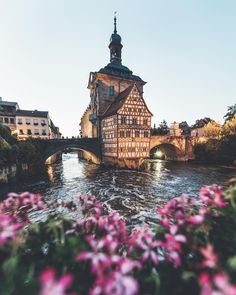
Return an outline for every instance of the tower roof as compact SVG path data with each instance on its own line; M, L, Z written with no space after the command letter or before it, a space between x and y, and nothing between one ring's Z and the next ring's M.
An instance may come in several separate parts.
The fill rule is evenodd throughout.
M111 45L112 44L116 44L120 45L119 44L121 45L121 37L118 33L117 35L117 23L116 14L115 12L114 21L114 30L113 34L112 34L110 39L110 43L109 48Z
M139 76L135 75L133 75L133 72L127 67L123 65L122 64L122 52L121 54L122 49L121 38L119 34L117 32L117 21L116 14L115 12L114 21L114 30L111 36L110 41L109 47L110 51L110 63L105 66L105 67L101 68L98 72L104 74L111 75L125 79L143 82L144 85L145 83Z

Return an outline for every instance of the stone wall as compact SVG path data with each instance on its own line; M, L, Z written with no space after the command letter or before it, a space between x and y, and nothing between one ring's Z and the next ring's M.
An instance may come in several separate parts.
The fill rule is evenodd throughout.
M48 158L45 162L45 164L52 164L56 162L57 162L57 161L62 159L62 152L58 152L54 154Z
M115 166L121 168L126 168L130 169L139 170L141 167L144 161L144 159L143 158L139 159L140 158L134 159L130 159L124 158L126 159L121 159L113 157L104 157L103 160L103 164L106 166Z

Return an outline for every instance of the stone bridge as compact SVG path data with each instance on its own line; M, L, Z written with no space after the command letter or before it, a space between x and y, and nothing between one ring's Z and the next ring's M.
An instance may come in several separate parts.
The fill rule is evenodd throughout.
M101 161L101 156L99 140L96 138L80 138L78 139L53 139L45 141L45 161L49 163L51 162L47 160L54 155L67 149L77 149L83 151L85 158L90 159L95 163L100 163Z
M155 150L155 149L160 151L164 154L166 159L169 160L173 160L186 161L192 159L194 159L194 146L197 142L195 137L183 136L176 136L165 135L161 136L151 136L150 147L150 154L152 154Z

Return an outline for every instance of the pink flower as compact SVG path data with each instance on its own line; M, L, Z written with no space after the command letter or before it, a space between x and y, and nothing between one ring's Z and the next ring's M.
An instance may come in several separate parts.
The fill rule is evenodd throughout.
M222 295L236 295L236 285L234 285L230 284L228 278L225 274L221 273L217 273L213 278L214 283L217 289L220 290Z
M95 284L95 287L91 290L90 295L101 295L99 294L108 295L134 295L138 293L138 285L136 280L130 276L124 275L121 273L116 271L112 271L108 276L102 276L98 278Z
M135 232L134 231L129 241L129 245L130 245L129 249L129 253L133 251L135 249L142 250L141 259L142 262L146 262L149 260L155 265L157 265L159 261L158 252L158 248L162 243L161 241L157 240L154 239L154 235L153 234L148 228L145 227Z
M23 224L19 223L16 222L15 218L9 215L5 214L0 214L0 245L2 245L6 243L7 241L11 240L15 240L17 237L18 232L23 226Z
M204 204L208 206L223 207L227 207L228 203L227 202L223 197L223 193L220 186L214 184L210 186L205 186L201 188L199 196L199 198L202 202Z
M16 217L20 221L29 221L28 215L28 211L31 209L36 210L40 210L44 208L45 204L42 198L39 194L34 194L26 192L19 194L13 193L9 193L7 199L0 203L0 212L2 213L6 213Z
M223 273L218 273L214 275L211 275L207 273L201 273L199 277L199 283L201 288L201 292L200 295L236 295L236 285L234 285L230 284L227 276Z
M216 254L213 250L213 246L210 244L209 244L204 248L200 248L200 253L203 255L204 259L200 264L201 267L215 268L217 263L217 261L218 259Z
M42 295L64 295L68 294L66 291L71 285L73 279L72 275L68 274L64 275L60 279L56 279L55 274L55 270L50 268L51 269L46 270L41 274L39 279L41 286L41 290L39 294Z
M202 224L204 220L204 217L201 215L193 215L195 216L191 216L186 219L187 221L188 222L193 224L196 225Z
M162 246L166 260L173 263L175 267L179 267L181 264L181 259L180 255L182 252L182 247L181 243L186 243L187 241L185 236L180 234L175 235L169 234L165 234L165 242L162 242Z
M199 280L199 284L201 288L201 292L200 295L222 295L220 294L214 294L213 291L214 293L212 286L212 280L209 274L207 273L202 273L201 275L200 273Z
M92 251L82 252L77 255L76 260L79 261L83 261L90 260L91 262L91 271L95 273L102 272L108 267L111 265L111 259L109 255L103 253L103 247L105 246L104 241L96 241L93 236L89 236L86 238L90 245L92 249Z

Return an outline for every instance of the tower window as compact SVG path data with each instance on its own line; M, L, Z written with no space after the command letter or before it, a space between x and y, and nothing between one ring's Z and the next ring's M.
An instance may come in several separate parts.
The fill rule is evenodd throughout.
M114 95L114 86L110 86L109 89L109 95Z

